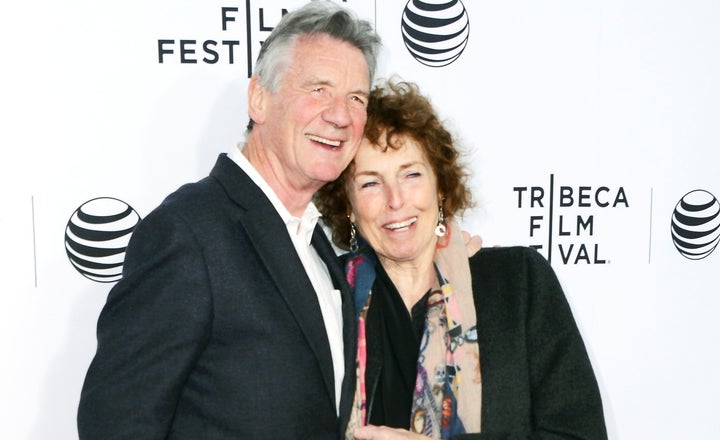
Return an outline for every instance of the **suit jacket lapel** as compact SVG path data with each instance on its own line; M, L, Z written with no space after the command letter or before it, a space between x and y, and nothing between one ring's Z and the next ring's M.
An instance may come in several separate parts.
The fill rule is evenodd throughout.
M345 278L342 266L320 225L318 224L314 229L311 243L321 258L325 263L331 276L334 286L345 294L349 295L349 287Z
M373 340L375 347L372 351L368 351L368 355L366 367L366 384L367 416L369 422L371 413L373 407L377 389L380 386L379 381L383 365L383 357L386 333L383 313L380 308L371 306L366 321L366 340Z
M354 304L351 290L348 284L344 273L344 269L334 251L320 225L316 225L312 239L312 245L326 264L336 289L340 290L342 300L343 330L345 372L342 386L339 412L341 424L340 428L343 435L350 415L350 411L353 403L356 383L356 362L357 330L355 320Z
M239 216L239 224L247 233L254 246L254 250L265 266L287 304L319 362L326 388L331 401L335 402L333 367L327 335L316 294L301 262L286 231L286 227L279 215L264 194L240 168L231 159L221 155L211 173L226 189L230 198L244 209Z

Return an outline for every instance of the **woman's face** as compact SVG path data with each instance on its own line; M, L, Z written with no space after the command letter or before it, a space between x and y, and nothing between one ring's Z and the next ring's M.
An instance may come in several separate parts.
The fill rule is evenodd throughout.
M401 148L384 150L384 134L379 148L363 138L354 160L354 169L348 184L348 194L352 209L351 221L355 222L360 232L380 257L397 262L416 261L423 257L432 260L437 239L434 230L437 225L439 212L439 200L436 175L418 143L409 137L400 137L398 144Z

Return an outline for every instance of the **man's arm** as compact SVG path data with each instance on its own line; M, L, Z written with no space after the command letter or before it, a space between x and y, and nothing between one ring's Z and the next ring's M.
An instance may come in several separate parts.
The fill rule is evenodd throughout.
M201 250L188 225L176 216L156 211L141 222L134 232L126 253L123 278L111 291L99 318L97 332L98 343L97 352L85 379L78 414L78 431L81 439L159 439L167 436L184 382L209 336L212 310L205 264Z

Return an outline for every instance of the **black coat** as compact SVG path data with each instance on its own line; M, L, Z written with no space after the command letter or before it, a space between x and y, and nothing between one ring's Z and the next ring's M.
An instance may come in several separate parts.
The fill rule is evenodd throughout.
M473 292L476 311L482 382L482 408L481 433L457 436L456 439L606 439L607 435L598 385L582 339L558 280L547 261L534 249L520 247L484 248L470 259ZM382 366L382 349L376 349L374 359L369 359L366 374L368 407L372 408L372 401ZM382 343L381 326L366 327L368 342Z
M346 370L340 419L336 416L333 370L329 344L316 295L292 244L283 221L262 192L232 160L221 154L210 176L196 183L183 186L138 224L128 247L122 280L112 289L98 322L98 349L84 382L78 414L80 439L336 439L346 424L354 388L355 326L346 324L344 332ZM352 302L341 268L324 233L317 226L312 243L327 264L336 288L342 291L344 322L352 322Z

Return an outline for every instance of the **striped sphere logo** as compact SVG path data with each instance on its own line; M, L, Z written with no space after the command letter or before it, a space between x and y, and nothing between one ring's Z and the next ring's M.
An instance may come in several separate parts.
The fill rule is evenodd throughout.
M467 44L469 36L469 21L467 12L461 0L410 0L406 5L403 13L401 26L404 43L411 54L417 61L431 67L443 67L453 62L461 55Z
M74 268L88 279L98 282L107 283L116 281L121 278L126 248L132 233L140 218L136 211L124 202L114 198L96 198L85 203L75 211L68 222L65 232L65 247L69 259Z
M688 259L697 260L704 258L712 253L720 241L720 203L714 195L704 190L694 190L685 195L677 204L672 217L671 226L672 238L675 246L680 253Z

